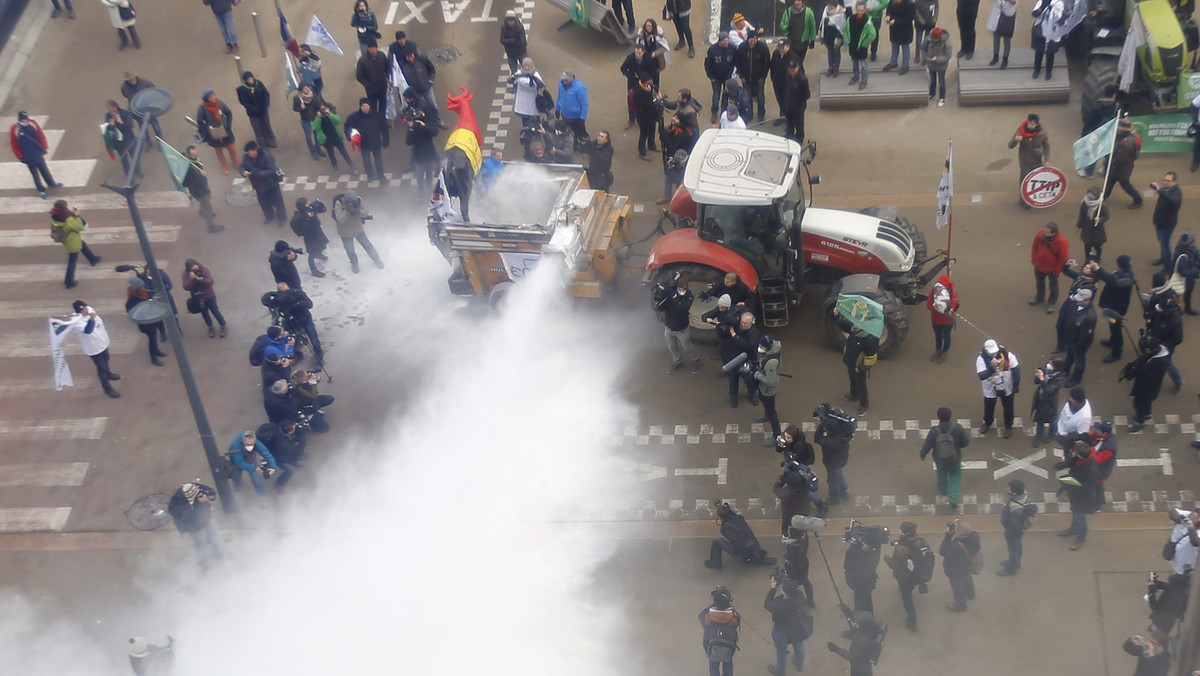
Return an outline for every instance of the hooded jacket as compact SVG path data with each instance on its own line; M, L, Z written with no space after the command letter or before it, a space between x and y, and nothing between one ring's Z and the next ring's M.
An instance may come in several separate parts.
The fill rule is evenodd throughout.
M272 249L269 255L268 262L276 283L284 282L288 284L290 288L295 289L301 288L301 281L294 260L289 260L287 255L291 252L291 248L281 252Z
M265 192L279 187L280 181L278 167L272 155L265 148L258 148L257 153L257 158L251 158L250 153L245 154L239 167L239 171L248 171L250 183L256 192Z
M86 225L86 220L68 210L64 211L53 209L51 215L52 227L61 228L64 232L64 238L62 244L68 253L78 253L82 250L83 244L82 232Z
M794 49L807 49L808 44L815 41L817 32L815 13L806 3L798 11L792 3L780 16L780 28Z
M228 455L231 462L237 467L246 472L257 472L260 460L266 461L267 465L273 469L278 469L275 459L261 440L256 439L254 449L248 453L243 445L243 437L240 435L233 439L229 447Z
M507 17L501 22L500 35L500 41L503 46L508 57L513 58L520 58L525 56L527 52L527 41L525 28L518 17Z
M1043 230L1039 230L1033 242L1031 250L1031 261L1036 271L1049 275L1060 275L1063 266L1069 258L1069 245L1065 238L1059 232L1050 238L1045 237Z
M354 191L348 191L340 195L341 199L335 198L333 204L333 217L336 223L339 236L344 239L351 238L363 233L363 226L364 216L369 216L370 212L363 208ZM357 208L348 207L347 201L359 203Z
M878 578L877 569L880 559L880 550L875 547L864 547L862 542L848 546L844 559L844 569L846 584L852 589L859 591L874 590Z
M758 353L758 360L759 368L754 372L753 376L758 386L759 393L764 396L775 396L779 388L779 370L781 362L781 353L782 345L780 341L775 340L765 353Z
M934 39L931 34L929 39L924 42L922 46L923 57L929 70L933 72L946 73L952 52L951 44L948 33L944 29L940 39ZM918 0L919 3L925 0Z
M944 535L943 541L939 549L939 554L942 558L944 573L949 577L965 577L970 575L971 560L980 550L980 538L976 531L963 536L958 536L953 532L949 532Z
M1018 495L1010 495L1007 502L1001 512L1000 519L1005 535L1011 538L1021 536L1025 530L1025 518L1027 509L1028 497L1025 492Z
M249 85L244 79L242 85L237 88L237 95L239 103L245 108L248 117L262 117L268 115L270 102L270 93L262 82L255 80L254 85Z
M918 583L914 578L914 571L909 569L908 562L921 548L927 546L927 541L922 537L916 535L910 536L901 535L894 547L892 554L884 557L884 562L892 571L894 579L902 585L910 585Z
M436 74L436 70L431 60L410 48L407 53L416 55L411 63L406 58L398 64L403 75L410 88L422 95L432 88Z
M959 301L956 289L949 275L942 275L937 281L932 291L927 298L927 308L931 314L931 322L936 325L949 325L954 323L953 313L959 308Z
M576 76L569 85L560 80L558 88L558 98L556 104L556 109L564 118L586 120L589 112L589 100L587 86Z
M790 472L784 474L778 479L773 488L773 492L781 501L782 521L786 526L790 526L792 517L798 515L811 515L812 509L811 496L808 480L798 473Z

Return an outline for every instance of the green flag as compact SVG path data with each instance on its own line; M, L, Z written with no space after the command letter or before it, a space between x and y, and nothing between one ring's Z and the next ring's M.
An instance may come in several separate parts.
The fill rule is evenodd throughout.
M839 294L836 304L838 314L868 333L878 338L882 335L884 324L884 312L881 304L874 300L857 294Z
M589 27L589 4L590 0L574 0L569 10L569 16L574 22L585 28Z
M292 57L290 53L285 50L283 54L285 61L285 71L286 87L285 96L288 96L299 89L300 85L299 79L292 61Z
M159 137L158 142L170 176L177 190L187 193L184 183L186 176L192 165L189 160L160 138Z

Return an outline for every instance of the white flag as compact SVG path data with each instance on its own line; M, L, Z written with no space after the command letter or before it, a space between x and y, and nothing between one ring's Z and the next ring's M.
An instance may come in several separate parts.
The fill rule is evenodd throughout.
M311 46L319 47L336 54L340 56L345 54L343 51L316 15L314 14L309 27L305 42Z
M936 217L936 225L939 230L949 223L951 200L953 193L952 160L952 143L948 150L942 175L937 192L937 199L938 205Z
M74 383L65 355L62 343L72 323L49 318L49 333L55 389L60 391L64 387L72 387Z
M1137 49L1146 44L1146 29L1140 13L1140 9L1135 6L1131 21L1119 59L1118 68L1120 75L1119 89L1125 92L1129 91L1135 77L1135 72L1137 65Z

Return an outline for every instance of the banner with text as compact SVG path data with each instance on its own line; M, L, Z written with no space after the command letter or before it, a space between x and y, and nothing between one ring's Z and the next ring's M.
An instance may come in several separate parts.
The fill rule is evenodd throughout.
M1130 117L1134 130L1142 139L1142 153L1162 153L1191 152L1193 148L1193 140L1187 136L1187 130L1192 121L1192 117L1189 111L1163 114Z

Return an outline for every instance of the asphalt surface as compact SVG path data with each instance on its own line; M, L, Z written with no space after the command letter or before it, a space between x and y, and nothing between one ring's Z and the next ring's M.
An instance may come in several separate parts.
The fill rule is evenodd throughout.
M67 615L63 639L121 670L124 637L154 627L179 627L175 593L205 598L217 614L224 612L169 525L145 539L131 531L125 511L143 495L167 491L207 470L172 357L162 369L149 365L143 336L120 315L125 279L110 264L141 259L129 235L93 247L105 260L71 292L60 287L63 252L43 235L47 205L13 182L0 186L5 231L31 230L32 236L0 246L0 333L8 336L0 381L0 465L49 468L53 483L10 480L0 492L0 510L54 510L62 535L0 535L6 600L32 629L16 645ZM766 571L730 568L720 577L698 565L713 531L705 504L730 499L769 535L778 512L770 489L779 467L746 402L731 410L706 347L703 373L666 375L669 357L639 281L648 245L640 245L611 300L576 303L571 311L606 328L621 358L595 364L615 410L599 462L621 476L588 496L597 537L614 548L577 596L611 610L632 654L619 662L626 673L692 673L704 669L694 618L715 582L729 583L747 618L766 637L769 619L759 608ZM1144 461L1118 470L1108 484L1113 510L1096 518L1096 532L1084 551L1069 554L1051 531L1067 519L1053 504L1028 546L1026 575L1002 582L989 571L1003 556L999 534L985 533L986 570L978 606L960 625L941 613L945 582L922 600L922 633L908 637L886 573L876 596L881 615L896 626L884 660L889 673L1125 673L1133 662L1118 651L1121 638L1145 627L1141 585L1146 570L1166 570L1157 556L1166 526L1149 512L1194 505L1197 358L1186 342L1175 360L1187 381L1177 397L1166 390L1154 407L1156 427L1128 436L1119 417L1133 414L1116 364L1100 364L1101 347L1092 348L1084 384L1100 418L1117 420L1122 458ZM424 205L407 180L392 188L358 187L378 218L367 229L388 267L352 275L337 242L330 244L329 278L311 281L301 265L334 378L321 389L339 398L329 415L335 433L313 441L315 459L295 477L286 504L340 503L349 466L373 488L376 468L429 453L456 458L471 474L506 465L483 438L463 438L466 420L488 412L453 408L437 439L414 449L391 441L412 418L431 417L427 395L440 381L447 343L488 337L487 311L446 291L448 268L425 238ZM814 205L855 209L889 203L924 230L932 248L945 246L946 233L933 229L934 196L948 139L955 140L954 275L966 319L1016 352L1027 368L1016 414L1027 419L1033 369L1053 348L1053 318L1025 304L1033 286L1027 249L1038 227L1054 219L1079 251L1071 224L1085 185L1070 172L1068 197L1051 209L1033 213L1017 208L1015 152L1004 147L1026 107L957 108L952 95L943 109L808 113L808 132L820 144ZM52 160L99 160L63 197L86 205L93 232L128 227L128 214L98 197L117 174L94 133L106 98L118 98L123 71L135 70L176 95L176 106L162 121L167 139L178 148L192 141L185 121L209 87L234 107L239 146L251 132L234 100L235 70L206 7L138 9L143 49L121 51L100 5L77 6L79 19L47 21L49 7L31 7L25 18L44 34L0 112L50 116L43 128L63 131ZM506 9L530 11L530 50L547 80L569 67L591 88L590 130L609 129L616 147L614 191L630 194L638 205L635 238L652 230L662 181L658 164L635 161L636 129L626 131L620 48L609 37L561 25L567 15L545 4L416 4L423 22L406 2L377 7L384 36L401 26L425 49L448 44L461 54L437 75L438 96L469 87L486 137L517 159L516 124L495 92L505 66L494 37ZM847 473L854 500L834 515L892 522L918 514L924 532L936 532L949 510L935 499L933 471L916 458L923 432L941 405L978 427L983 406L972 359L985 336L960 323L948 362L931 365L932 338L924 308L916 306L906 346L871 373L871 401ZM212 236L171 191L157 152L145 156L144 219L181 228L154 248L176 282L186 257L210 266L231 332L226 339L207 339L198 318L182 317L185 343L220 446L260 421L259 374L244 363L246 348L267 322L257 297L272 284L265 260L274 240L292 234L262 223L257 206L216 205L227 231ZM243 65L271 88L279 161L295 188L283 194L330 197L350 184L327 185L328 165L310 160L283 92L282 60L272 5L250 0L236 10ZM838 353L825 345L815 309L824 289L812 287L788 327L774 333L784 346L780 415L801 424L821 400L837 404L847 384ZM76 387L57 393L50 387L44 316L66 313L75 298L106 304L122 398L110 401L98 390L89 360L69 351ZM1012 471L1011 461L1033 453L1022 426L1012 439L975 438L966 457L982 465L963 474L964 512L980 528L995 528L994 501L1009 477L1025 479L1036 501L1054 503L1049 457ZM355 42L343 11L301 2L284 10L301 40L315 10L348 54L323 54L327 97L347 113L362 92L351 76ZM1105 261L1127 252L1144 286L1156 251L1148 208L1126 212L1120 192L1114 196ZM839 629L827 577L814 557L819 615L809 663L816 674L845 672L820 646ZM1183 156L1144 155L1134 173L1138 186L1180 169L1185 205L1179 232L1196 225L1188 202L1200 189ZM1037 108L1051 135L1053 164L1067 169L1078 122L1078 66L1074 104ZM697 59L675 51L662 90L688 86L705 100L703 7L696 6ZM254 542L260 529L305 529L254 508L225 520L237 543ZM468 387L519 403L531 389L576 386L567 370L560 381L472 382ZM547 416L534 409L517 411L530 443L561 443L566 468L574 441L547 429ZM530 519L561 519L555 496L521 500L491 486L483 502L521 504ZM421 513L452 512L462 490L438 476L418 477L431 485ZM746 631L738 670L762 668L772 651ZM402 135L395 133L384 162L393 174L408 163ZM206 149L201 149L216 193L233 187ZM248 13L258 11L268 58L260 57ZM562 609L546 604L534 613L546 633ZM585 420L595 412L563 406L555 422ZM824 541L836 576L840 546L832 536ZM79 462L87 465L81 481L63 479ZM551 361L529 367L543 377L557 368ZM658 16L658 7L639 1L639 14ZM581 563L563 551L562 567ZM534 325L526 340L545 339Z

